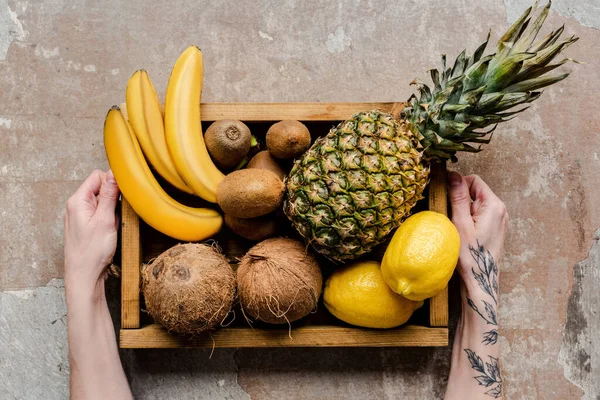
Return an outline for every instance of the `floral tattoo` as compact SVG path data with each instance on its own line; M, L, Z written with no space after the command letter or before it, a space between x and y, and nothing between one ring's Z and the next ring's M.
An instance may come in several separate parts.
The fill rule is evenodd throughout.
M477 265L477 269L472 267L472 272L480 288L491 298L490 302L482 300L483 306L482 311L471 299L467 298L468 305L489 325L492 325L494 328L484 333L482 342L486 345L492 345L497 343L498 337L496 310L498 303L498 266L490 252L478 243L476 248L469 245L469 250Z
M492 326L492 329L486 331L483 335L482 343L487 346L496 344L498 340L497 319L497 309L499 297L498 282L498 266L490 252L477 242L477 247L469 246L469 250L476 264L471 270L479 286L490 298L488 301L484 300L478 305L471 299L467 297L467 302L470 308L474 310L487 324ZM474 377L479 385L489 389L484 393L494 398L500 398L502 394L502 380L500 371L498 358L488 356L490 362L484 362L482 358L470 349L465 349L471 368L480 374Z

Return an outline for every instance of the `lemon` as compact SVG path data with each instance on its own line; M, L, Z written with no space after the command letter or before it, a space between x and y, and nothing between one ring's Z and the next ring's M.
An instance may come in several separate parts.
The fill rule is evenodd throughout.
M435 296L445 288L457 264L460 247L460 236L455 226L445 215L430 211L425 211L412 215L398 228L385 252L382 262L381 271L385 281L393 291L411 300L417 301Z
M393 292L385 282L381 274L379 262L371 261L360 261L338 269L332 274L326 282L323 296L326 308L337 318L352 325L371 328L392 328L404 324L410 317L415 310L422 306L423 302L413 302Z

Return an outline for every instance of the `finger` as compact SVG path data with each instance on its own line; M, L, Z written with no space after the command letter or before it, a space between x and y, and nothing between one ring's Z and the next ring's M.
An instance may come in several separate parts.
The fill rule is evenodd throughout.
M94 170L83 183L82 183L73 196L74 197L80 199L88 199L95 196L99 193L103 180L106 174L100 170Z
M482 178L477 175L469 175L464 178L469 188L470 195L474 200L478 200L482 202L488 199L492 198L496 198L496 196L488 185L484 182Z
M112 216L114 219L116 205L120 192L113 174L112 171L109 170L105 178L102 183L98 197L98 206L97 213L107 216Z
M473 229L474 225L470 212L471 202L471 198L469 192L469 188L463 177L457 172L451 171L448 175L448 190L452 213L452 220L456 226L461 236Z

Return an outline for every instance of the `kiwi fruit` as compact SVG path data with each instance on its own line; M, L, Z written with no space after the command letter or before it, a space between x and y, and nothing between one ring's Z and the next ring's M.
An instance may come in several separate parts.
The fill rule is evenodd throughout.
M272 157L272 156L268 150L264 150L256 154L250 161L247 166L247 168L254 168L268 170L273 172L283 180L286 174L284 170L279 164L276 159Z
M268 214L276 210L282 202L285 186L281 179L273 172L266 170L253 168L249 169L238 170L226 175L219 185L217 192L217 203L225 213L237 218L254 218Z
M260 217L245 219L233 217L227 214L224 217L225 224L236 234L249 240L256 241L260 241L276 235L277 227L274 215L268 215Z
M309 148L311 141L311 136L307 127L299 121L291 120L286 120L275 123L271 126L267 132L266 137L266 145L272 156L281 159L288 159L295 158L303 154Z
M212 159L220 168L227 169L232 168L239 164L248 153L250 149L252 138L249 128L243 122L236 120L220 120L212 123L207 130L204 136L206 147Z

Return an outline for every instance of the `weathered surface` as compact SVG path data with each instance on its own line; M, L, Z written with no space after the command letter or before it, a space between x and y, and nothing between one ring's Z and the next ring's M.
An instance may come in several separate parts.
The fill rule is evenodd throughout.
M67 321L64 294L64 287L61 280L53 280L46 286L34 289L11 292L0 292L0 372L0 399L61 399L66 397L69 372L66 326Z
M394 101L407 99L412 89L407 84L416 76L427 79L426 69L439 65L439 54L446 52L451 60L463 47L474 49L491 27L494 37L533 1L361 1L355 0L319 1L265 0L173 2L56 0L42 1L0 0L0 277L0 319L0 398L63 399L67 392L67 369L64 300L60 280L49 281L62 276L62 217L65 200L93 168L107 168L102 142L102 121L110 105L122 102L128 76L139 67L148 69L162 97L172 63L187 44L196 43L204 50L206 75L204 97L206 101ZM595 63L600 57L600 12L597 0L555 0L547 25L566 25L567 34L578 34L582 39L568 50L568 55L590 64L567 67L576 71L568 81L545 91L543 97L517 119L498 128L492 144L482 154L465 156L453 167L465 173L478 172L506 202L511 218L501 279L502 356L508 399L559 399L596 398L599 393L598 346L593 340L598 331L597 287L600 262L594 249L584 263L600 221L600 115L596 110L600 72ZM205 351L131 351L123 353L127 371L138 398L399 398L436 398L443 394L451 349L314 349L310 350L217 351L209 361Z
M598 230L594 238L594 243L587 259L577 264L573 272L573 289L567 305L567 319L564 331L563 339L558 359L565 369L565 376L585 392L583 399L588 400L598 399L600 395L600 386L597 381L600 368L600 347L596 342L600 328L600 293L598 289L600 285L600 230Z

